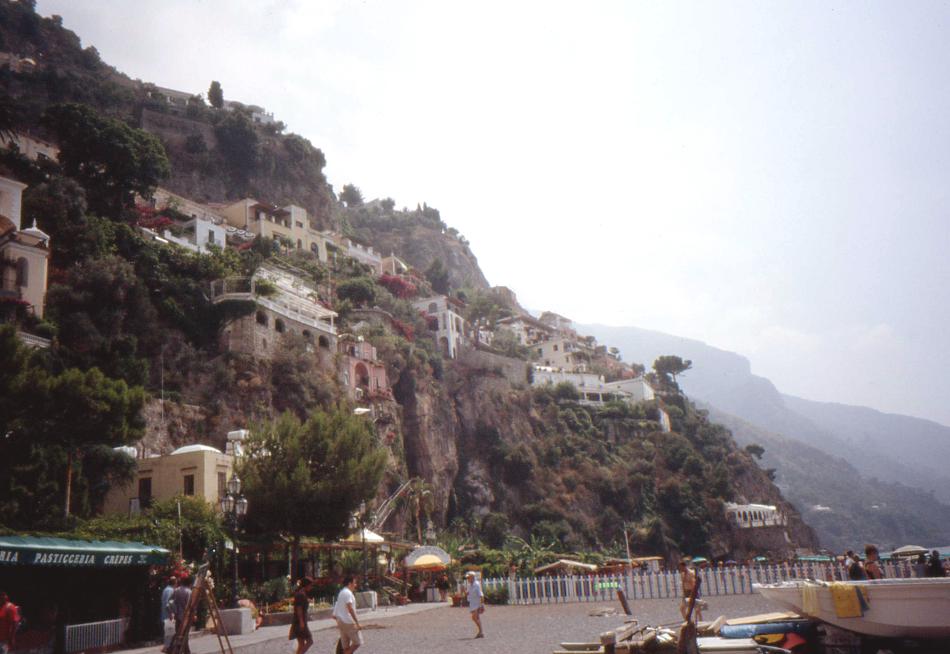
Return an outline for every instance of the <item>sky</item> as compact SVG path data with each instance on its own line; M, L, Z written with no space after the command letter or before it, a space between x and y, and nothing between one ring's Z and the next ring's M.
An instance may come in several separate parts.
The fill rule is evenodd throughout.
M817 400L858 404L950 423L946 373L950 368L950 230L946 227L950 204L950 38L950 4L874 2L461 2L145 0L38 0L40 14L56 14L106 61L131 77L186 91L205 94L211 80L221 81L225 98L261 105L326 153L328 179L337 188L353 182L369 197L393 197L399 207L427 202L468 239L490 284L510 286L526 308L554 310L581 323L632 325L697 339L748 356L754 373L770 378L781 391Z

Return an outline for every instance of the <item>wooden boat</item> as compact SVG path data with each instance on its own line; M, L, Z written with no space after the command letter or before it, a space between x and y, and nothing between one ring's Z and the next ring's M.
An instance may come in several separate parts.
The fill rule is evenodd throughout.
M839 617L831 593L829 582L809 580L784 582L775 584L753 584L754 589L770 600L804 615L856 633L875 636L901 638L950 638L950 578L914 579L893 579L843 582L865 590L868 607L860 617ZM814 593L811 601L806 601L805 592ZM803 591L807 587L814 590Z

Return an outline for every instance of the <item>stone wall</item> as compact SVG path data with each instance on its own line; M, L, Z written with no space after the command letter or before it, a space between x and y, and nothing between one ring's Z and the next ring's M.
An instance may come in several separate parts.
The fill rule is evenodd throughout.
M504 377L512 386L521 387L528 385L528 371L529 363L523 360L507 357L483 350L476 349L468 346L460 348L455 364L471 371L479 371Z

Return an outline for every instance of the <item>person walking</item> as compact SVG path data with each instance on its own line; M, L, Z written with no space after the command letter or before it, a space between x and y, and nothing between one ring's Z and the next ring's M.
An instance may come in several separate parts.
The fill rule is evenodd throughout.
M297 645L296 654L303 654L311 647L313 640L308 624L309 599L308 594L311 590L314 582L310 577L303 577L298 584L298 589L294 596L293 603L293 618L288 639L290 640L297 639Z
M682 595L680 605L681 616L686 620L689 610L690 597L696 585L696 571L690 566L686 559L679 561L678 569L680 573L682 590ZM702 620L702 601L698 592L693 610L695 622Z
M468 592L467 594L471 619L476 624L478 631L475 638L484 638L481 616L485 611L484 596L480 583L476 576L475 572L469 571L466 575L468 586Z
M340 633L340 643L342 647L342 654L352 654L362 645L361 626L358 619L355 607L355 596L353 592L357 584L355 576L346 576L343 581L343 586L338 595L332 614Z
M8 654L15 646L15 639L17 627L20 619L18 607L10 601L8 596L5 591L0 591L0 654Z

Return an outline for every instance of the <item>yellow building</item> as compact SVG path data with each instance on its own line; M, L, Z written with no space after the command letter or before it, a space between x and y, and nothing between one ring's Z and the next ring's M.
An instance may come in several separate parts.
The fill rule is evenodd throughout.
M226 494L226 484L231 475L233 467L233 457L209 446L203 445L189 445L180 448L168 455L151 457L136 460L138 467L135 479L127 485L113 487L105 498L102 513L111 514L130 512L134 513L149 506L154 500L165 500L180 495L201 497L217 509L220 497Z
M309 251L316 255L321 262L327 263L327 238L320 232L311 226L308 213L304 208L294 205L279 207L260 202L252 198L246 198L227 205L214 205L230 226L257 236L275 239L279 238L297 249Z

